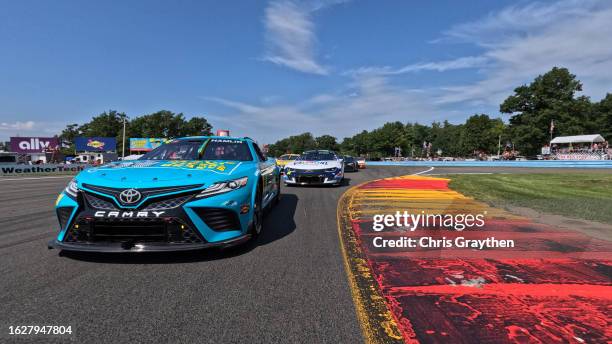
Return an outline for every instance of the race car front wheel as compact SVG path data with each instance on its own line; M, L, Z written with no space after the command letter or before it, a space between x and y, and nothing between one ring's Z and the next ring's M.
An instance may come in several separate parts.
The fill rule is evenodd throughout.
M251 236L254 240L261 232L263 228L263 220L262 197L262 190L261 185L258 185L256 192L255 202L253 207L253 211L254 211L251 229Z
M273 201L273 205L275 206L279 204L280 203L281 193L281 184L282 184L280 175L279 175L276 182L277 188L277 193L274 198Z

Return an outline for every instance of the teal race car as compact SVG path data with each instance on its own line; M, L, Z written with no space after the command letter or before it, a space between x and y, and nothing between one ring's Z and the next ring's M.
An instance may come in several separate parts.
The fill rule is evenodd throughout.
M225 247L243 243L258 236L262 232L264 210L278 203L281 195L281 178L279 169L272 159L267 159L254 141L249 138L215 137L188 137L173 140L145 154L138 160L114 162L103 166L86 169L75 177L57 198L55 208L59 222L59 233L48 247L74 251L120 252L173 251L201 249L214 246Z

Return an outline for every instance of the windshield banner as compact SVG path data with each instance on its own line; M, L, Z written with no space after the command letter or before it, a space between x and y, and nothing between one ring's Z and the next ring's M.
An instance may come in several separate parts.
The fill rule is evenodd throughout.
M131 151L144 151L142 152L150 151L169 141L168 139L162 138L130 138L130 147L129 145Z

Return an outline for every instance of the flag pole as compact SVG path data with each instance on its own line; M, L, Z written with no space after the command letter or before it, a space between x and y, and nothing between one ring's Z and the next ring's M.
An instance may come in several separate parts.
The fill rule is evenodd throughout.
M125 156L125 144L126 126L126 119L124 115L123 120L123 131L122 148L122 161Z

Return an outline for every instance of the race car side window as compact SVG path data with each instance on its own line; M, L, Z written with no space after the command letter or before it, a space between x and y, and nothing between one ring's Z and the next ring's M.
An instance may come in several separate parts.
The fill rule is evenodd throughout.
M253 143L253 146L256 153L260 161L262 161L262 162L266 161L266 157L265 156L261 151L257 144Z

